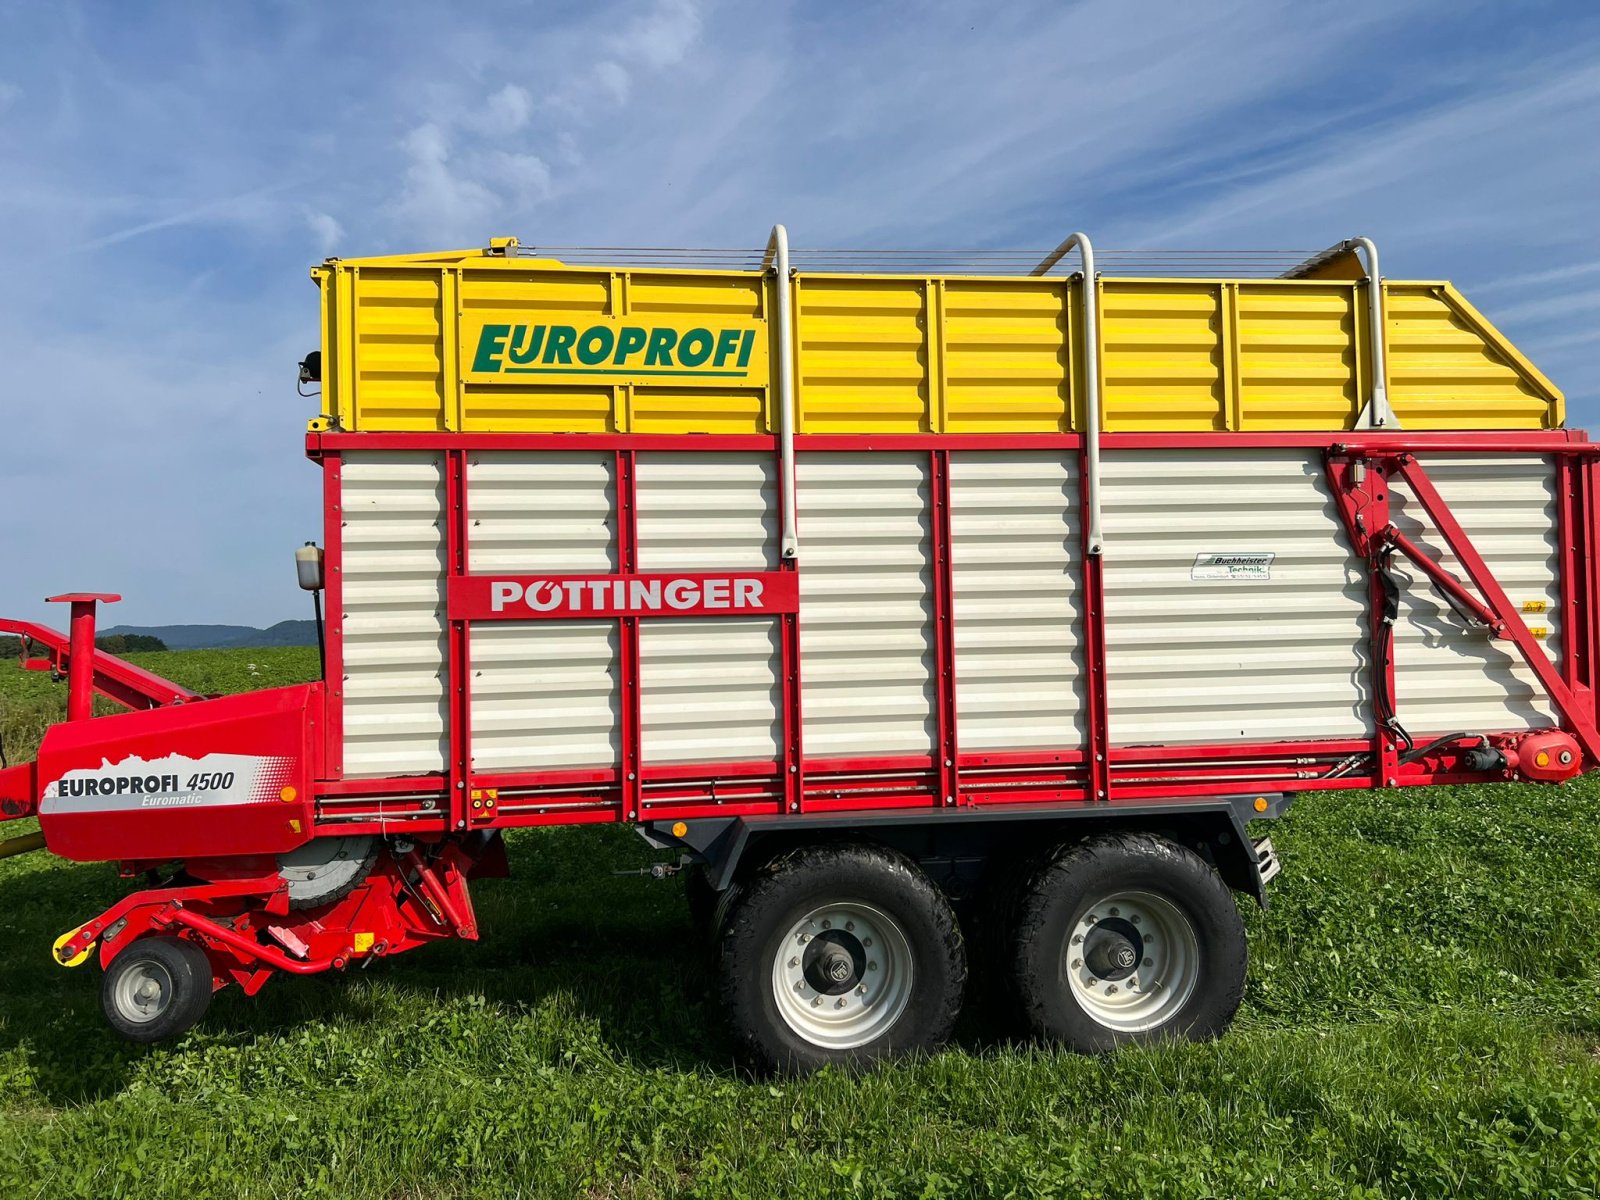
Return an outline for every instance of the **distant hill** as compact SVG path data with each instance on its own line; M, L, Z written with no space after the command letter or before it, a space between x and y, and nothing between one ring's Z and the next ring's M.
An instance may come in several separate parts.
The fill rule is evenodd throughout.
M310 646L316 644L315 622L311 620L285 620L265 629L233 625L114 626L101 631L106 636L119 635L146 635L158 638L171 650L274 647L279 646Z

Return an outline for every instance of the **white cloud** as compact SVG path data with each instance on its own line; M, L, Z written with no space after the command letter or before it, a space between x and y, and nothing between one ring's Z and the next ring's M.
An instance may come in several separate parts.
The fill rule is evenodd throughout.
M313 235L319 253L325 257L333 254L345 237L345 232L341 224L331 215L321 211L307 210L305 214L306 225Z
M697 41L701 28L700 12L693 0L657 0L651 11L629 22L622 31L610 40L610 45L618 57L657 69L674 66L682 61Z
M603 91L617 104L623 104L628 100L631 89L631 78L626 68L611 60L603 60L595 65L593 75Z
M529 92L521 86L510 83L489 97L483 109L468 117L466 124L489 136L508 136L521 130L527 125L533 110L533 100Z

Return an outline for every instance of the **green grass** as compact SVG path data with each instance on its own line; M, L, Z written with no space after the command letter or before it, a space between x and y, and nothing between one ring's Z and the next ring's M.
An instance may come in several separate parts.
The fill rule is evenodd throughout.
M276 980L255 1001L224 992L201 1027L174 1045L143 1050L116 1041L101 1024L94 967L68 973L48 962L50 939L121 892L112 870L33 855L0 863L0 1191L5 1197L328 1196L364 1198L766 1196L1344 1196L1581 1197L1600 1191L1600 792L1589 780L1562 788L1489 787L1307 796L1273 832L1286 864L1268 913L1249 912L1253 980L1233 1033L1211 1046L1171 1046L1090 1060L1030 1046L978 1003L945 1053L857 1078L832 1072L801 1082L752 1081L734 1070L706 955L690 934L679 885L607 874L650 858L627 832L601 829L528 831L510 838L515 879L477 886L483 943L438 945L346 976ZM289 682L314 672L314 652L286 650L139 656L150 667L206 691ZM15 755L60 702L59 689L0 665L0 718Z

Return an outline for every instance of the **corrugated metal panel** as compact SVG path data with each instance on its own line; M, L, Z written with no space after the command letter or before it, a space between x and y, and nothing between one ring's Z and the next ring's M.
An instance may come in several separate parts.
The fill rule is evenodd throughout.
M473 454L468 461L469 567L473 573L610 572L617 569L615 554L613 455L601 452L555 451L549 452L485 452Z
M1069 431L1071 422L1067 381L1069 325L1076 317L1076 290L1059 280L1046 287L1035 282L951 280L944 285L942 357L945 395L943 429L950 432L1020 433Z
M351 777L402 775L442 770L446 760L445 662L443 484L441 455L417 452L356 452L345 455L342 471L342 594L344 770Z
M1135 744L1360 736L1368 732L1365 679L1365 575L1348 551L1318 457L1300 450L1120 451L1104 459L1105 584L1110 730L1114 744ZM1191 579L1197 554L1272 552L1270 579L1209 582Z
M706 620L640 620L641 749L644 761L653 763L774 760L781 752L779 623L773 618ZM743 569L776 570L776 473L773 455L737 453L644 453L637 455L638 541L639 570L649 571Z
M355 367L359 410L356 428L431 432L444 428L444 371L441 313L441 276L439 270L387 270L361 274L346 272L345 278L358 297L354 312L356 344Z
M800 572L803 732L807 758L932 752L935 740L927 454L879 451L858 453L809 453L799 456L797 494L804 566Z
M1399 420L1408 429L1531 429L1560 427L1564 416L1562 395L1449 285L1405 283L1386 286L1389 398Z
M1354 286L1239 284L1235 292L1239 417L1235 426L1253 430L1331 430L1351 428L1359 411L1356 356L1357 294Z
M960 745L963 751L1079 747L1085 735L1080 691L1079 620L1076 567L1079 558L1078 487L1075 457L1059 452L962 452L950 455L951 507L956 693Z
M617 621L543 621L539 622L479 622L470 631L473 768L480 772L613 766L621 759L617 699L619 693Z
M1102 284L1100 313L1105 426L1106 430L1217 430L1225 428L1222 376L1221 309L1217 285L1119 280Z
M1536 680L1513 645L1467 627L1421 573L1397 555L1396 574L1414 580L1402 590L1400 621L1396 630L1396 689L1399 720L1414 734L1516 729L1552 724L1555 716ZM1544 604L1545 611L1523 617L1531 629L1546 631L1543 640L1553 660L1560 641L1559 569L1554 471L1548 458L1418 456L1436 488L1514 605ZM1446 568L1470 586L1467 576L1410 493L1398 480L1391 493L1395 525L1431 550Z
M477 622L470 631L473 766L480 771L613 765L619 760L618 649L615 621ZM575 452L486 452L473 455L468 464L469 566L474 573L612 572L615 568L613 456L605 453Z
M800 429L808 433L921 432L930 428L925 347L925 283L916 279L863 277L804 278L796 290L798 412Z

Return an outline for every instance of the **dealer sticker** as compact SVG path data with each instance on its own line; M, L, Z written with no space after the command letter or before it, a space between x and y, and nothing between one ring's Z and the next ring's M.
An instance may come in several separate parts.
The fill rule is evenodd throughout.
M1271 566L1275 558L1275 552L1212 552L1197 554L1191 570L1191 581L1245 581L1268 580L1271 576Z

